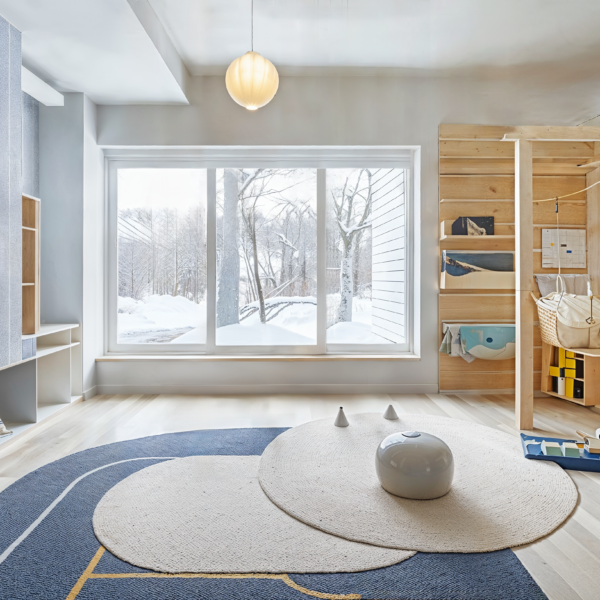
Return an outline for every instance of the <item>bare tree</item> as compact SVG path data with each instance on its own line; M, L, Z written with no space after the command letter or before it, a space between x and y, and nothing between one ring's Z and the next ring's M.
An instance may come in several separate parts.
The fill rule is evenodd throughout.
M239 233L239 218L238 214L239 192L238 169L224 169L223 231L223 240L218 281L217 300L217 328L233 324L239 323L239 288L240 266Z
M372 197L372 172L368 169L362 169L359 173L353 189L349 189L350 176L346 178L344 185L339 196L332 190L332 196L336 222L342 242L342 252L340 274L340 291L341 297L336 319L337 322L352 322L352 312L354 289L353 277L354 273L354 256L359 234L365 229L371 227L370 216ZM360 189L363 173L366 177L366 187Z

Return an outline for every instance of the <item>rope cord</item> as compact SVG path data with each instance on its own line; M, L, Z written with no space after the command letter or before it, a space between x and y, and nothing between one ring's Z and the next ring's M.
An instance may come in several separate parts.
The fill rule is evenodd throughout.
M561 249L560 242L560 238L559 219L559 215L558 198L556 198L556 205L555 210L556 214L557 232L557 244L558 264L558 268L557 287L558 285L558 278L561 274L561 268L560 247Z
M559 201L560 199L567 198L567 197L575 195L588 190L599 184L600 184L600 180L591 185L579 191L568 194L562 196L554 197L547 199L537 200L533 200L534 204L536 202L540 202ZM580 200L570 200L573 201L582 201Z

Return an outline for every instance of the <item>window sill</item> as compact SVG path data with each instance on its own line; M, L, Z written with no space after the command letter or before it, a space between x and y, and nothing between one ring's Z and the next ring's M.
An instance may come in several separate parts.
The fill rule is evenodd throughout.
M95 358L96 362L142 362L147 361L212 362L319 362L342 361L420 361L420 355L408 354L386 355L335 354L321 355L177 355L173 354L167 355L124 355L114 354Z

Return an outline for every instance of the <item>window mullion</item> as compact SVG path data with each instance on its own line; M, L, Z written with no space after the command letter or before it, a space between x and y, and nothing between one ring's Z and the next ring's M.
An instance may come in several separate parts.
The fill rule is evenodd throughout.
M216 310L216 169L210 168L207 171L207 281L206 322L207 326L206 337L206 354L215 354Z
M326 287L327 283L326 278L326 169L317 169L317 354L326 354L326 334L327 320Z

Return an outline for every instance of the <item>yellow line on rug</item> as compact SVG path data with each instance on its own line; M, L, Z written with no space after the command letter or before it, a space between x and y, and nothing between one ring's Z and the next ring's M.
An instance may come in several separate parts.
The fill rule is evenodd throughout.
M156 573L97 573L93 572L105 551L105 548L101 546L65 600L75 600L85 583L89 579L129 579L133 578L150 579L173 579L177 578L182 579L261 579L280 580L288 586L306 595L324 600L359 600L363 597L359 594L330 594L307 589L294 582L287 574L262 574L258 573L240 574L222 574L186 573L178 574Z

